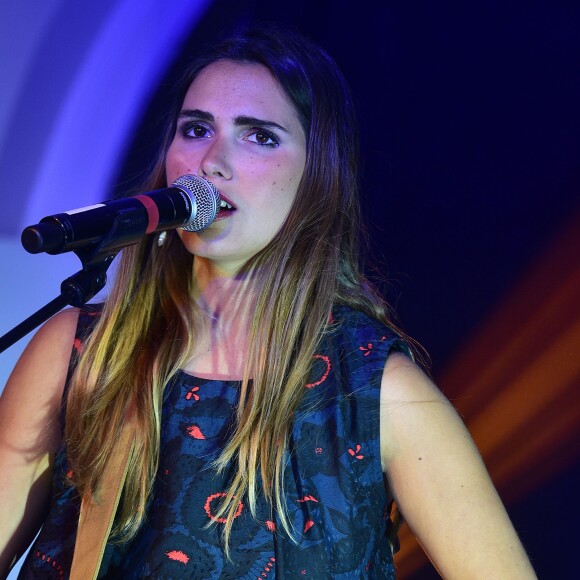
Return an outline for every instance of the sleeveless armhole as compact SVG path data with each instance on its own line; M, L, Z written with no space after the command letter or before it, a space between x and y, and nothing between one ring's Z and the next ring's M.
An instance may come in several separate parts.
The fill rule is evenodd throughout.
M80 309L71 356L62 398L60 424L63 440L60 449L55 453L52 477L52 496L49 511L43 525L26 558L19 573L18 580L32 580L36 578L66 578L71 565L75 542L80 505L80 500L74 486L70 485L69 468L66 446L64 439L67 400L72 377L85 343L101 313L102 304L90 304Z
M390 353L399 351L409 356L411 352L406 342L385 324L347 306L335 305L329 324L316 351L306 392L295 414L290 437L284 484L287 500L288 517L296 533L293 541L280 532L276 539L276 563L279 570L304 569L307 574L324 578L394 578L393 554L398 547L390 515L392 499L385 483L380 454L380 389L385 363Z
M341 308L338 312L337 318L345 324L345 329L348 335L348 352L347 356L349 373L359 377L359 385L362 391L369 394L376 403L376 407L370 409L370 415L359 414L359 421L366 424L362 430L366 431L366 425L378 425L380 421L380 395L384 368L388 359L392 353L401 353L416 363L414 354L409 342L399 335L396 330L375 319L370 318L362 312ZM400 548L398 533L402 520L400 513L396 510L396 505L380 460L375 464L376 478L382 479L387 500L384 516L386 523L385 535L390 543L393 556ZM376 453L380 455L380 428L378 428Z
M86 341L90 335L102 312L103 306L102 302L97 304L89 304L85 305L80 309L72 348L72 352L67 373L67 376L62 397L60 422L61 426L61 433L64 435L66 411L66 405L72 377L76 369Z

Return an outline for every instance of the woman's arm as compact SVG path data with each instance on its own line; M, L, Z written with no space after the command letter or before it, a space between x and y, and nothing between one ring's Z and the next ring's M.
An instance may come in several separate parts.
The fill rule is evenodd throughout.
M502 503L493 485L473 440L453 407L424 373L404 355L396 353L389 357L383 374L381 394L381 450L383 466L399 509L433 564L444 578L527 579L536 577Z
M52 458L61 441L60 419L61 401L69 364L78 316L78 311L68 310L58 314L42 326L26 348L14 369L0 398L0 506L0 578L4 578L11 567L27 547L43 522L50 497Z

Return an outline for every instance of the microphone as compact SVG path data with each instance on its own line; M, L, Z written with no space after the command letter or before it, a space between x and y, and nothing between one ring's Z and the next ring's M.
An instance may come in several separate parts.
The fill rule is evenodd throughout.
M85 246L103 244L108 251L118 249L135 243L144 235L164 230L180 228L190 231L199 231L210 225L216 217L220 203L219 193L212 183L196 175L183 175L173 182L170 187L131 197L103 202L95 205L45 217L38 224L26 227L22 232L21 241L24 249L33 254L46 252L53 255L75 250Z

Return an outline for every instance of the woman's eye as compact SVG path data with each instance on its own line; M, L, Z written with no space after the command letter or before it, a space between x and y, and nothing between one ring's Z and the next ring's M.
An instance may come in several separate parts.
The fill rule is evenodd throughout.
M205 138L210 136L210 131L206 126L198 124L192 124L190 125L185 125L183 128L183 135L187 137L194 138Z
M279 145L279 141L275 135L269 131L262 129L255 129L250 132L246 138L249 141L257 144L263 146L269 146L274 147Z

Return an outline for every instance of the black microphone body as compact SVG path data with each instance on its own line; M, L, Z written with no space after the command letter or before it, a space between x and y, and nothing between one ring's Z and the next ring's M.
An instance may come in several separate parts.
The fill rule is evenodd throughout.
M179 178L169 187L144 194L105 202L71 211L45 217L38 224L24 228L21 238L23 247L30 253L46 252L53 255L76 250L85 246L96 245L106 242L107 250L114 250L135 243L143 236L147 234L181 227L191 231L197 231L206 227L214 220L219 208L219 195L213 184L197 176L187 175Z

